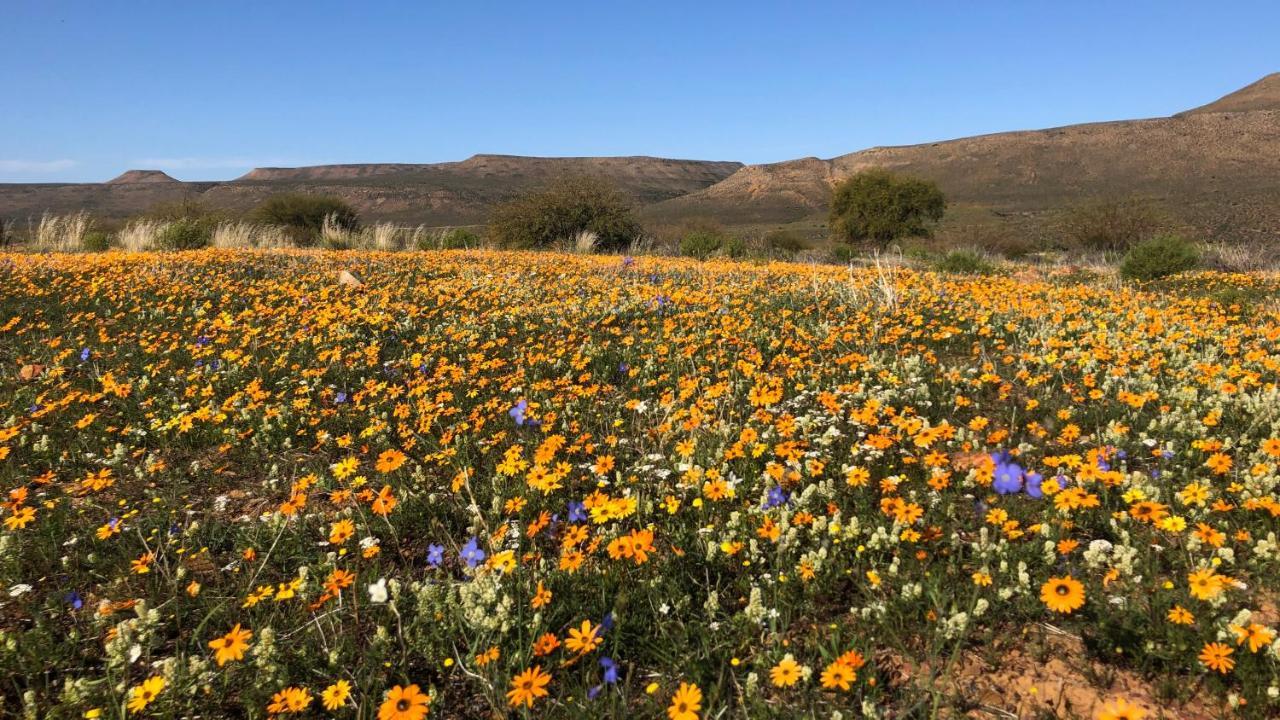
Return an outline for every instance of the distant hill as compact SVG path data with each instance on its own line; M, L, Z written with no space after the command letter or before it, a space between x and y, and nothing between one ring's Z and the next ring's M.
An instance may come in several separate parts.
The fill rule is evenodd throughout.
M1154 200L1201 238L1280 240L1280 73L1270 75L1212 103L1164 118L1092 123L1040 130L1008 132L906 146L872 148L828 159L808 158L759 165L646 157L553 158L479 154L462 161L430 164L381 163L257 169L228 182L180 182L157 170L132 170L104 184L0 184L0 217L21 218L83 209L108 218L128 217L158 203L191 197L228 210L246 210L272 194L290 192L335 194L354 204L365 219L441 226L483 223L493 205L565 173L607 176L635 200L646 220L660 224L707 218L732 226L773 226L791 224L821 233L832 184L864 168L880 166L937 181L950 200L947 224L1003 223L1030 230L1049 224L1061 209L1096 198L1138 195Z
M111 180L107 181L107 185L116 185L146 183L177 183L181 182L173 178L162 171L156 170L129 170Z
M245 211L271 195L288 191L338 195L355 205L365 219L401 221L439 226L482 223L493 204L544 184L561 174L581 174L606 177L641 205L662 201L712 185L742 167L742 163L638 157L545 158L502 155L476 155L463 161L432 164L364 164L255 169L234 181L183 183L155 170L132 170L106 183L60 184L0 184L0 217L36 217L46 211L62 213L84 209L104 217L119 218L139 213L156 203L194 197L212 206Z
M1151 198L1205 237L1236 239L1280 236L1280 74L1274 74L1213 103L1169 118L1094 123L1031 131L1009 132L908 146L872 148L828 159L809 158L744 167L716 185L645 208L651 219L714 218L729 224L783 224L806 220L821 222L834 183L862 169L878 166L937 181L952 203L953 217L962 221L1036 218L1085 200L1134 194Z

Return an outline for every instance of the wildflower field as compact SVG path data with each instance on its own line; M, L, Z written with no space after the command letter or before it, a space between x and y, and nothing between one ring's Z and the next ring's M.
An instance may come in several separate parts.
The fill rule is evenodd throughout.
M894 269L495 252L406 253L206 250L178 254L0 255L0 700L0 714L36 717L642 718L833 717L1275 717L1280 714L1280 387L1280 278L1202 273L1142 288L1067 270L1023 269L983 278Z

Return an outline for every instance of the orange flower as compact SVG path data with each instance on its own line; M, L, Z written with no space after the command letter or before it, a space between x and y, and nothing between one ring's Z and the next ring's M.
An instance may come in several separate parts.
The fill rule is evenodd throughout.
M1207 668L1225 674L1234 667L1235 663L1229 656L1235 651L1230 647L1221 643L1212 642L1205 644L1198 658Z
M388 485L384 485L372 502L371 508L374 513L385 517L395 508L398 502L393 493L392 488Z
M406 687L397 685L389 690L378 711L378 720L421 720L428 715L431 698L420 690L418 685L412 684Z
M549 692L545 689L551 679L550 675L543 672L540 666L535 665L514 677L511 682L511 689L507 694L508 701L511 707L518 707L522 705L531 707L538 698L547 696Z
M407 458L405 454L395 449L389 449L382 452L378 457L375 464L375 469L379 472L384 473L391 473L403 466Z
M243 629L238 622L226 635L213 640L208 643L209 647L215 651L217 664L220 668L228 661L239 661L243 659L245 651L250 647L248 642L252 636L252 630Z

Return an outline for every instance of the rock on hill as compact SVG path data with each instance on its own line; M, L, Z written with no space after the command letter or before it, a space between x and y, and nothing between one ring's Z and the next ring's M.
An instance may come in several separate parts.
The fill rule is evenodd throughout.
M156 170L140 170L136 169L127 171L107 182L108 185L114 185L144 183L178 183L180 182L162 171Z
M1153 198L1205 237L1237 239L1280 236L1280 74L1275 74L1206 106L1168 118L1083 124L1043 130L1001 133L919 145L873 148L825 160L812 158L745 167L714 186L646 208L648 217L667 220L708 216L728 224L779 224L819 218L824 214L834 182L874 165L936 181L962 217L1033 218L1094 197L1135 194Z

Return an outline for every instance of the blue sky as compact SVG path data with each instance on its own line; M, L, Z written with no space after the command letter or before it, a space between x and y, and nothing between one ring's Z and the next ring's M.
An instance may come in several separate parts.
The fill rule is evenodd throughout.
M996 131L1160 115L1203 104L1280 68L1280 2L1124 2L716 2L614 1L238 2L0 0L0 73L5 99L0 111L0 181L100 181L129 168L158 168L186 180L232 178L255 166L361 162L433 162L462 159L477 152L541 155L641 155L768 162L812 155L828 157L871 146L922 142Z

